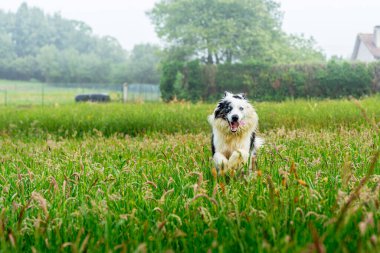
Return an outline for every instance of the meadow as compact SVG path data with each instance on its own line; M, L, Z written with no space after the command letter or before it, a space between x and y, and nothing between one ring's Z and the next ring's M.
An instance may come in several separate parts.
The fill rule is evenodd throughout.
M211 162L210 131L205 118L212 112L214 105L201 103L81 104L46 106L16 106L0 107L0 251L5 252L156 252L351 252L380 252L380 165L379 161L380 133L380 96L374 96L357 101L347 100L301 100L278 103L254 103L260 118L260 135L266 139L266 145L259 152L256 165L250 174L245 170L232 176L217 176Z
M112 100L121 100L121 91L117 91L105 88L100 88L92 87L94 88L80 87L80 83L75 87L64 87L54 86L37 81L24 81L6 80L0 79L0 106L6 105L15 106L46 105L44 106L64 104L71 104L76 103L74 99L76 95L86 93L108 93L111 97Z

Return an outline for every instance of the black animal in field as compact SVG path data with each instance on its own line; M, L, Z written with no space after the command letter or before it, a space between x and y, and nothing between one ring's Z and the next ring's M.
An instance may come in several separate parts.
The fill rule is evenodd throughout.
M110 102L110 96L107 94L80 94L75 97L75 101L78 102Z

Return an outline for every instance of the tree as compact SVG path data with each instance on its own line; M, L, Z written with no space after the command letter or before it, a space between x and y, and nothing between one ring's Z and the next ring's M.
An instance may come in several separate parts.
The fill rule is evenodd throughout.
M62 76L61 70L62 71L59 61L58 62L59 56L59 52L55 46L53 45L48 45L50 46L45 46L41 48L39 53L37 57L37 62L41 71L44 81L49 82L57 82Z
M304 35L299 36L293 35L284 35L283 42L279 47L278 54L277 58L279 63L286 63L293 62L291 63L305 62L324 62L326 59L321 49L317 48L315 38L305 38Z
M11 36L10 35L0 31L0 64L1 62L0 66L1 68L1 65L11 61L14 60L15 56L14 49L12 42Z
M208 63L232 62L249 52L252 55L263 58L263 52L272 41L277 39L281 23L281 14L278 9L278 4L271 0L166 0L158 2L149 14L155 26L158 36L165 40L173 47L186 47L187 51Z
M14 16L14 20L12 30L12 38L14 42L15 48L17 55L23 57L29 55L34 55L38 53L39 49L45 45L52 44L50 30L43 11L37 8L29 8L25 2L19 8Z
M35 79L62 84L87 82L101 84L111 84L117 81L124 82L121 65L126 71L127 53L116 39L109 36L99 37L94 35L90 26L81 21L63 19L60 14L46 15L41 9L30 7L24 2L15 13L7 13L0 11L0 78L13 79Z
M160 49L157 45L147 44L139 44L134 47L129 56L127 66L127 70L126 68L128 78L130 82L141 83L148 83L155 84L159 83L160 77L158 67L160 60Z
M155 4L153 10L148 13L155 27L158 36L170 44L167 50L170 57L175 60L181 60L181 58L188 60L199 59L208 64L219 63L246 62L281 62L285 59L300 58L308 58L313 55L319 57L307 39L301 37L287 36L281 29L282 14L279 9L279 5L274 0L162 0ZM288 56L292 53L292 57L283 57L284 54Z

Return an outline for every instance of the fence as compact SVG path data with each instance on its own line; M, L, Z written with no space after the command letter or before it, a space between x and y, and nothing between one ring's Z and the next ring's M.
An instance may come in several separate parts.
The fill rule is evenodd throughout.
M160 101L161 97L161 93L160 90L159 85L151 84L130 84L126 85L125 83L124 88L124 100L127 102L132 101Z
M75 103L75 96L79 94L85 94L104 93L109 94L112 102L123 102L123 85L116 85L108 87L102 87L102 84L57 84L53 85L39 82L28 82L16 81L0 80L0 105L45 105L64 104ZM161 95L159 88L159 85L145 84L132 84L128 86L128 95L127 102L146 101L160 101Z
M75 96L79 94L94 93L105 93L110 94L113 101L121 101L121 86L119 86L119 90L107 88L102 88L94 86L92 89L91 86L83 87L84 86L69 87L55 86L44 83L34 82L30 82L10 81L0 80L0 105L45 105L64 104L75 103Z

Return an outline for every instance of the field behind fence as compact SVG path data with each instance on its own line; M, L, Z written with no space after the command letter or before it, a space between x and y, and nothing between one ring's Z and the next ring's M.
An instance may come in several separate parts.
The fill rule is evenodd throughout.
M160 101L161 97L161 93L160 90L159 85L151 84L131 84L129 85L128 86L127 101Z
M70 84L65 87L61 85L53 85L45 83L37 82L0 80L0 106L3 105L7 106L12 105L43 105L66 104L75 103L75 96L79 94L99 93L103 94L105 93L110 95L113 102L122 102L123 96L122 85L110 87L102 87L101 84ZM142 84L132 84L128 86L128 97L127 101L133 102L136 101L159 101L161 96L158 85Z

